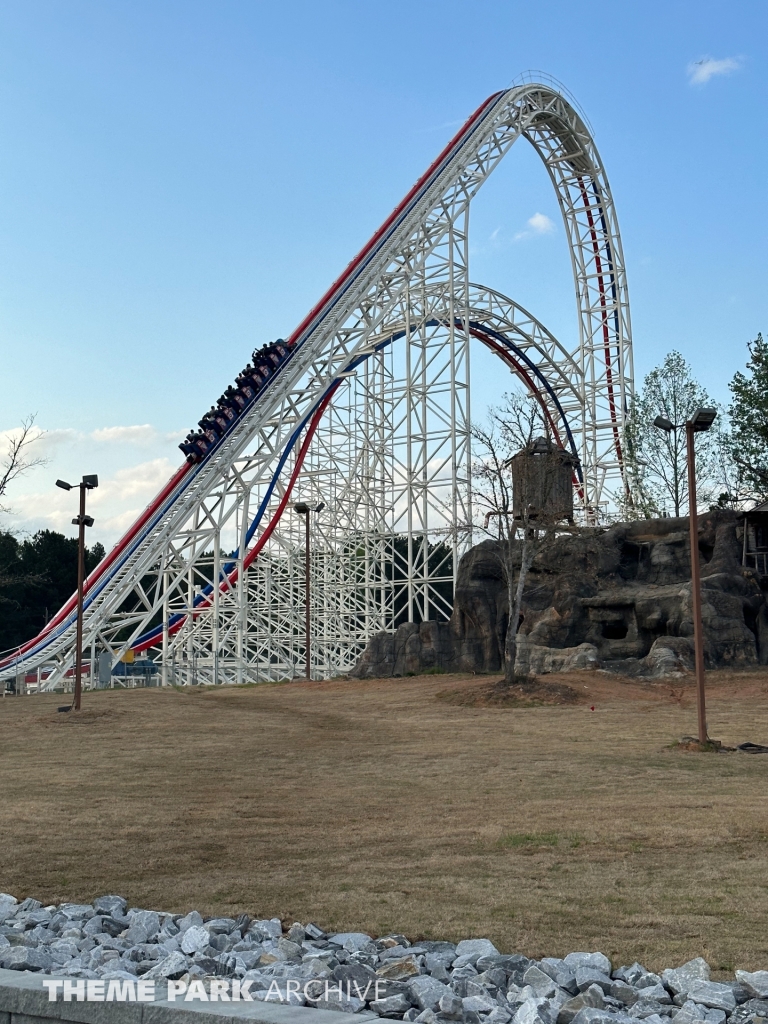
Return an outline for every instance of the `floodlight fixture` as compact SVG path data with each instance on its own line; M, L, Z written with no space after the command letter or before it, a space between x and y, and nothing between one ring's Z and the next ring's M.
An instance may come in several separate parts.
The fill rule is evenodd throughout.
M696 410L690 420L691 425L694 432L703 432L709 430L713 423L717 415L717 409L709 407L701 407Z
M68 491L72 489L72 485L60 479L56 481L56 486L63 489Z
M665 417L659 415L653 420L653 425L658 428L667 432L672 431L676 427L670 420Z

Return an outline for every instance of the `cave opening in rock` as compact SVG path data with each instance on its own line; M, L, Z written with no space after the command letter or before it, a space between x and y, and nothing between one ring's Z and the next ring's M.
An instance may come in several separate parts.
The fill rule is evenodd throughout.
M626 638L628 631L628 625L623 621L602 622L602 634L603 638L613 640L618 640Z

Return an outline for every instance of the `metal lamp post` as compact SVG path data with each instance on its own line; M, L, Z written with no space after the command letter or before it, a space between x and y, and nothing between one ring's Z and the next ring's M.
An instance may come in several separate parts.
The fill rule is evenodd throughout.
M307 680L311 680L311 659L310 655L311 633L310 610L310 512L319 513L326 505L322 502L313 509L304 502L294 503L294 511L305 517L305 659L306 663L305 674Z
M75 710L81 709L82 676L83 599L85 575L85 528L93 526L94 519L86 514L86 492L98 486L98 475L85 475L79 485L72 485L62 480L56 480L56 486L69 491L74 486L80 488L79 515L71 522L79 527L78 542L78 571L75 670L74 697L73 705Z
M696 486L694 433L708 431L715 420L717 413L714 408L698 408L684 425L686 432L688 487L689 505L689 526L693 617L699 742L704 745L708 740L705 701L705 675L700 570L698 551L698 520ZM683 425L674 425L664 416L657 416L654 421L654 426L665 431L677 430Z

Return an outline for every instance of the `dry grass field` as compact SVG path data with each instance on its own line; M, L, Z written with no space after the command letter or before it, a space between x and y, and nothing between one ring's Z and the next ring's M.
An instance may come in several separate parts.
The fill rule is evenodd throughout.
M439 938L490 936L501 949L540 956L600 948L618 962L640 961L655 969L703 954L717 970L768 968L768 755L682 752L672 745L696 723L692 682L641 684L590 673L556 678L578 689L579 701L568 705L507 707L472 699L490 680L449 676L218 689L108 691L85 695L81 714L56 714L60 696L6 698L0 705L0 890L49 901L90 899L105 892L120 892L136 905L179 912L275 914L332 928ZM768 673L710 674L709 733L727 744L768 741Z

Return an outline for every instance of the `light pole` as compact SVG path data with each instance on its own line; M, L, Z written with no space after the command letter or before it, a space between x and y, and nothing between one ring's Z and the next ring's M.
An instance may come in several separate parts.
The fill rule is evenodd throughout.
M705 701L705 677L700 572L698 548L698 520L696 486L694 433L708 431L715 420L717 413L714 408L698 408L684 425L686 433L689 516L692 604L697 692L698 730L700 745L708 742ZM682 425L675 425L663 416L657 416L654 421L654 426L665 431L676 430Z
M72 520L73 525L77 525L79 529L78 540L78 573L77 596L76 647L75 658L74 709L79 711L81 707L82 675L83 601L83 594L85 575L85 528L93 525L94 519L86 514L86 492L98 486L98 475L85 475L79 485L72 485L62 480L56 480L56 486L69 491L75 486L80 488L79 516Z
M311 679L311 666L310 651L311 635L310 612L310 512L319 513L326 505L322 502L313 509L304 502L294 503L294 511L305 517L305 660L306 664L305 673L307 681Z

